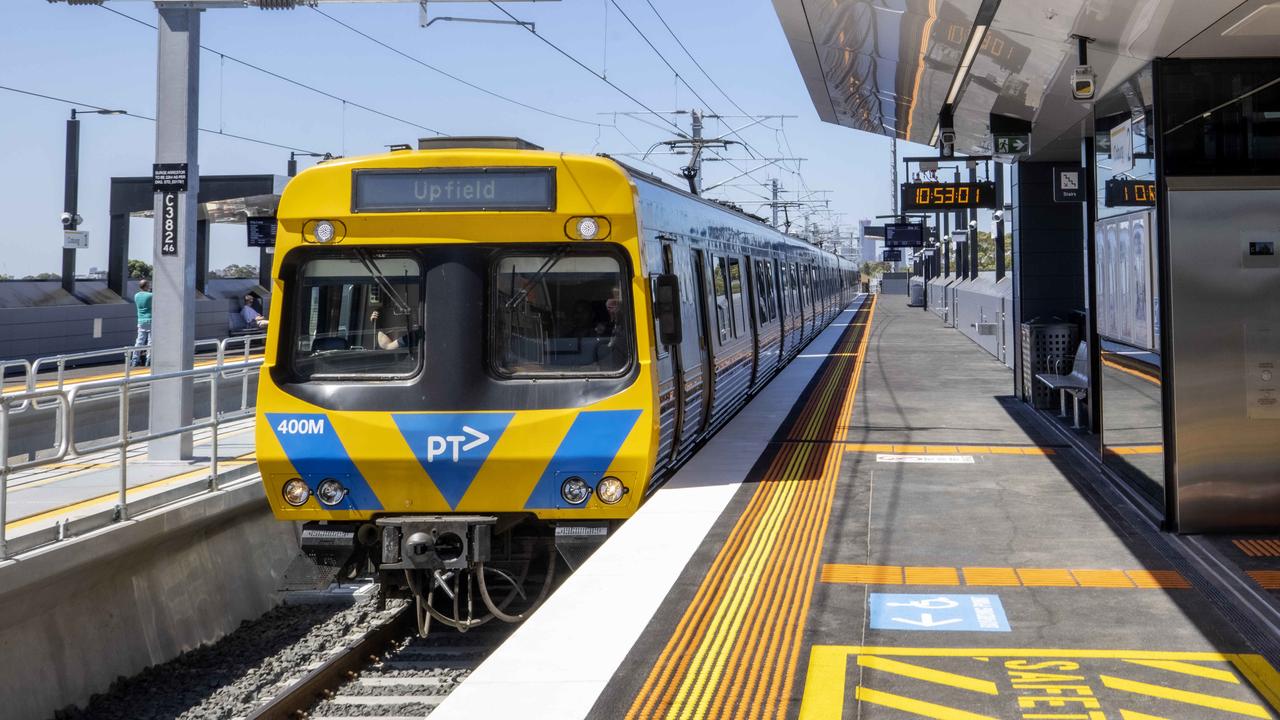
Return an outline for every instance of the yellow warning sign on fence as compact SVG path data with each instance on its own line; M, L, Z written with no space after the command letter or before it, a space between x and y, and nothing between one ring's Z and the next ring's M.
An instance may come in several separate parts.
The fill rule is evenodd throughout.
M1168 652L1111 650L869 647L819 645L812 647L799 720L900 718L903 713L940 720L1198 720L1205 717L1238 718L1280 719L1280 675L1260 655L1205 652Z

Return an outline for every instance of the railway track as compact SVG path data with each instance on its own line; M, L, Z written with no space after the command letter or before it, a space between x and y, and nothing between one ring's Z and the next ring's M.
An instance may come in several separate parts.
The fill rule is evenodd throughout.
M420 719L433 710L515 628L505 623L493 622L465 633L444 629L426 638L417 637L414 608L410 603L376 625L343 643L325 659L302 675L286 682L269 700L247 716L247 720L357 720L361 718L377 718L381 720Z

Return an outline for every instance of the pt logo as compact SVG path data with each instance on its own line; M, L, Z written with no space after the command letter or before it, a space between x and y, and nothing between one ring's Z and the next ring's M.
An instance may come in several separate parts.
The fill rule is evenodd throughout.
M426 461L431 464L439 457L447 453L451 453L452 462L457 463L460 458L460 452L470 451L490 441L490 435L466 425L462 425L462 431L467 435L432 435L427 438L427 448ZM468 442L463 442L468 440L468 435L472 439Z
M455 509L466 493L512 420L514 413L404 414L392 414L398 430L425 472L439 491L451 510Z

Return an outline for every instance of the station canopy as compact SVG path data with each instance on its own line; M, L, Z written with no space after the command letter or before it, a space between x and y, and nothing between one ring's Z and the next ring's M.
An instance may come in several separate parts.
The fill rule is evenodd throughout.
M935 145L939 116L951 95L957 154L995 155L991 116L1031 124L1030 147L1020 155L1039 160L1078 159L1081 123L1090 114L1090 105L1072 100L1070 81L1078 61L1076 35L1093 38L1086 51L1097 80L1096 98L1122 85L1154 58L1262 57L1276 55L1276 38L1280 33L1280 2L1269 0L949 0L773 0L776 10L818 114L824 121L924 144ZM1151 97L1150 88L1142 88L1141 97Z

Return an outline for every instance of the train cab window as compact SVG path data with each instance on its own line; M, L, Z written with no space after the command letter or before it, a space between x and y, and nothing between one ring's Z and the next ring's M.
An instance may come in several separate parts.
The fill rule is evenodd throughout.
M729 308L728 275L726 257L712 257L714 299L716 320L720 342L724 343L729 339L731 331L731 321Z
M618 259L611 255L560 252L540 255L523 254L503 256L493 266L490 324L491 361L496 372L507 377L549 376L620 375L630 367L633 350L626 276Z
M302 378L363 376L380 377L407 377L418 370L425 333L421 324L422 274L418 261L411 257L362 251L351 255L319 257L306 261L300 268L294 311L299 320L292 350L293 368Z

